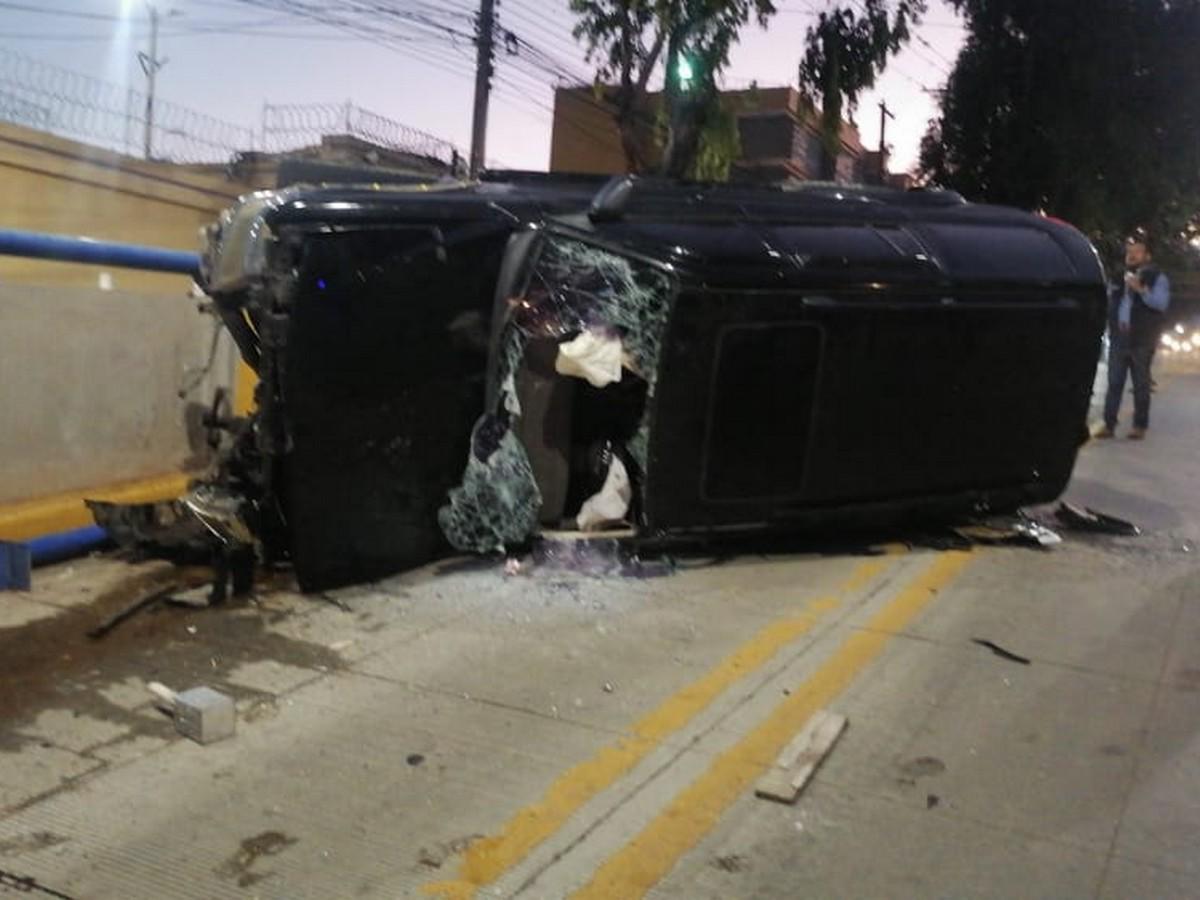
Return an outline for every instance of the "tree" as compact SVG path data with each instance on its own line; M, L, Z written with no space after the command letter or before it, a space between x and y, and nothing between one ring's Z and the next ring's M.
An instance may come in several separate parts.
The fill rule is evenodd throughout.
M771 0L674 0L663 7L669 24L664 92L668 123L667 139L664 150L663 171L672 177L684 177L692 170L706 131L710 132L721 114L717 77L728 63L729 52L743 27L753 18L763 27L775 10Z
M652 140L648 132L654 121L645 103L648 82L660 60L666 36L658 12L659 4L653 0L571 0L570 8L580 19L572 31L576 39L585 41L588 60L597 62L597 92L599 97L612 102L628 171L636 174L645 170L648 160L647 146ZM615 96L604 97L604 83L614 80L616 84Z
M1200 0L1059 0L1053 4L1029 0L951 0L966 20L967 39L942 96L940 113L922 141L921 168L931 180L976 199L1041 210L1074 223L1103 247L1119 248L1120 238L1141 226L1166 243L1182 244L1188 222L1194 222L1200 209L1200 68L1194 60L1200 41Z
M700 134L698 147L691 167L686 176L692 180L718 182L728 180L733 164L740 155L741 149L737 110L720 98L715 101L716 108L706 115L706 122Z
M629 172L643 172L649 169L652 146L661 145L661 171L678 178L692 174L705 141L715 140L722 126L717 79L740 32L752 18L764 27L774 9L771 0L571 0L571 10L579 17L573 35L586 43L588 60L598 62L597 82L615 81L615 116ZM660 135L647 101L648 83L659 64L664 65L664 135ZM710 133L714 121L719 131Z
M893 5L889 0L862 0L857 11L841 5L819 14L817 22L806 32L806 49L799 67L800 88L811 96L821 98L822 178L830 181L836 177L837 160L841 150L841 121L844 107L855 108L859 95L872 87L888 61L910 38L910 29L926 11L926 0L901 0Z

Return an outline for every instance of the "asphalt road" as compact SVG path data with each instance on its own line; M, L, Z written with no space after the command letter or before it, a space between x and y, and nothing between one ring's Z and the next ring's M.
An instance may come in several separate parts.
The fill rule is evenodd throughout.
M534 567L510 576L494 565L446 565L316 599L272 590L253 603L216 610L152 609L95 643L80 637L90 623L128 597L131 581L173 577L162 569L97 558L42 572L33 594L0 598L0 896L23 878L70 898L595 897L599 898L982 897L1200 897L1200 550L1200 374L1164 373L1148 442L1102 442L1085 447L1069 496L1145 526L1139 539L1070 535L1053 551L997 546L964 551L887 547L879 554L788 553L694 562L667 578L597 578ZM752 784L812 714L824 708L846 715L850 725L795 806L755 798ZM179 738L143 688L149 678L180 688L205 683L237 697L240 718L235 738L203 747ZM1029 663L998 655L973 639L987 640Z

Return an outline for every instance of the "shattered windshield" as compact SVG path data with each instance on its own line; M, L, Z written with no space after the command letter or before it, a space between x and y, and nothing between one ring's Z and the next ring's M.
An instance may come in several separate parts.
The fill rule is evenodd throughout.
M522 294L509 299L495 378L501 387L496 405L477 420L462 484L452 491L438 518L444 533L455 549L478 552L501 551L532 536L540 521L559 519L560 508L550 517L543 516L547 491L567 501L587 475L572 476L568 457L582 455L599 487L581 503L574 524L583 529L624 521L630 513L634 484L645 470L649 412L674 280L664 269L573 238L555 235L542 240ZM542 397L571 390L574 379L582 380L575 403L549 403L553 413L535 421L529 400L542 410ZM578 417L602 420L608 433L581 445L574 438L589 432L589 422L571 421ZM553 457L567 457L564 485L563 459L531 460L529 445L551 447ZM552 365L538 366L543 358Z

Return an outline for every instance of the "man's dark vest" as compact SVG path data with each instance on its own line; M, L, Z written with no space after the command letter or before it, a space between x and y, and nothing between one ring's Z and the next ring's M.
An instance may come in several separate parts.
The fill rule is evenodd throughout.
M1153 344L1160 339L1164 321L1164 314L1152 308L1145 303L1141 292L1133 292L1130 315L1130 330L1129 334L1131 346L1143 346ZM1108 312L1110 334L1115 338L1120 335L1119 324L1119 310L1125 287L1122 281L1110 287ZM1157 267L1151 265L1140 268L1139 273L1147 290L1152 289L1161 273Z

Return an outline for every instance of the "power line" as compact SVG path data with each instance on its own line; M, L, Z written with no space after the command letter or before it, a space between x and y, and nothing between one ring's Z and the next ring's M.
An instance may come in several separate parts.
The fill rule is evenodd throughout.
M946 75L950 74L950 70L946 65L923 54L910 45L908 49L915 57L936 69Z
M926 39L922 35L916 34L914 36L916 40L932 52L946 63L952 66L956 63L944 55Z
M522 112L528 116L543 122L552 121L552 110L534 98L527 92L509 80L497 77L493 87L494 95L501 101L507 100L508 106Z
M931 90L928 85L916 78L894 64L888 67L915 86L923 91L927 91Z
M351 8L346 11L364 13L369 16L378 14L403 22L414 28L440 34L452 38L456 38L470 42L474 42L474 34L437 21L428 13L410 12L386 3L374 2L355 2L351 0Z
M551 90L552 86L547 84L544 75L539 70L526 68L511 64L506 64L497 68L498 72L508 77L518 77L524 80L532 90Z
M506 30L503 34L505 44L513 48L510 57L526 63L544 73L571 83L588 83L592 79L568 67L512 31Z
M579 133L595 141L606 142L610 139L610 135L601 134L567 116L559 118L555 117L555 107L535 96L511 79L506 73L497 72L496 82L518 96L526 103L540 110L539 117L544 121L559 122L574 129ZM580 98L590 105L597 107L611 116L613 111L590 96L581 95ZM519 74L531 80L535 85L545 88L544 83L536 81L535 77L514 70L513 74Z
M554 108L543 103L503 79L498 79L504 84L522 97L528 102L546 111L549 115L544 114L540 117L543 121L548 120L554 123L560 123L572 129L577 133L597 143L608 143L611 139L611 134L601 134L568 116L554 117Z
M335 13L325 12L294 0L238 0L243 6L282 12L354 34L368 41L386 46L392 41L399 39L395 33L379 27L357 23Z
M363 38L347 35L333 35L305 34L294 32L252 30L235 28L230 28L177 31L161 31L159 37L175 39L217 35L242 36L278 40L288 40L306 42L355 42ZM112 34L10 33L0 33L0 39L36 41L41 42L53 41L86 43L87 42L110 42L116 39ZM148 36L148 32L129 36L132 41L144 41Z
M565 35L545 23L543 16L514 0L506 0L500 15L502 23L507 16L515 18L522 28L528 28L541 34L538 40L547 42L558 51L582 56L584 48L575 40L569 27Z
M578 14L570 10L568 3L551 2L548 6L542 6L532 0L504 0L504 4L508 9L522 12L528 17L541 25L551 33L558 33L554 27L556 25L569 35L579 19ZM556 14L566 13L565 17Z
M0 8L49 15L118 23L129 20L125 17L115 15L45 7L9 2L0 2Z
M946 29L950 29L962 31L966 31L966 26L960 22L936 22L927 20L922 23L923 27Z
M463 62L453 57L452 49L459 49L457 42L435 40L440 36L421 31L414 33L400 33L395 30L402 23L396 23L391 29L374 25L366 25L338 14L315 10L306 5L285 0L239 0L247 5L278 10L334 28L395 52L401 44L406 53L425 63L459 77L464 77L464 70L453 67ZM419 44L421 51L416 50Z
M467 80L473 80L472 66L454 53L462 48L455 39L457 29L425 21L406 20L403 16L386 27L364 24L362 14L369 11L358 5L318 8L290 0L240 0L244 5L284 12L329 26L395 52L403 51L403 55L457 78ZM433 27L423 29L416 27L422 24ZM406 33L397 33L396 28L404 28Z
M163 36L177 36L196 33L224 34L229 33L258 33L256 29L282 24L280 16L238 23L228 22L212 22L205 20L179 22L174 26L183 30L163 30ZM115 23L132 23L140 26L148 23L149 19L120 17L66 10L35 7L12 3L0 2L0 9L11 9L36 13ZM114 36L110 30L102 33L70 34L37 32L7 33L0 36L15 39L46 40L111 40ZM144 38L147 34L140 34L139 39Z

